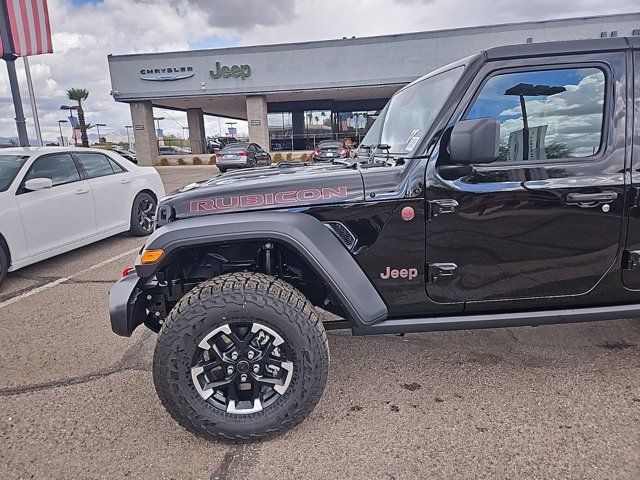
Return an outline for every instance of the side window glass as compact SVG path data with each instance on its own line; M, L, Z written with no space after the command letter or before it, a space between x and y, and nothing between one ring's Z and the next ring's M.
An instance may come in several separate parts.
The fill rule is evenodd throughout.
M112 168L115 173L120 173L126 171L124 168L112 159L110 158L108 158L109 163L110 163Z
M500 121L500 148L498 161L522 162L539 161L557 158L576 158L594 156L600 148L604 115L605 75L599 68L579 68L513 73L493 76L483 87L466 118L471 119L493 117Z
M48 178L52 180L53 186L80 180L80 176L72 157L68 154L50 154L36 160L25 177L24 181L36 178Z
M88 178L94 178L113 174L114 171L109 160L105 155L97 153L77 153L78 158L86 173Z

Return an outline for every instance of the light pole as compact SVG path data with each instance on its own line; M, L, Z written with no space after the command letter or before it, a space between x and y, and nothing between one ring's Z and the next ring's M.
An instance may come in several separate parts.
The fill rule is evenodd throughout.
M57 120L58 124L60 133L60 146L64 146L64 142L63 135L61 127L62 122L63 123L68 123L68 121L66 120Z
M98 138L98 142L96 143L101 143L100 136L99 127L103 127L108 126L105 124L98 123L94 125L92 125L96 127L97 131Z
M128 149L131 150L130 134L129 131L130 128L133 128L132 125L126 125L125 127L127 135L128 143Z
M61 105L59 110L69 110L70 121L72 128L72 137L74 141L74 145L77 145L75 136L73 135L73 131L75 128L74 121L75 117L73 115L73 110L77 110L78 106Z
M237 135L237 133L235 134L231 134L231 129L238 123L236 122L225 122L226 125L229 125L228 129L231 136L234 137L234 135Z
M157 130L160 130L160 121L165 119L165 117L153 117L153 120L157 121Z

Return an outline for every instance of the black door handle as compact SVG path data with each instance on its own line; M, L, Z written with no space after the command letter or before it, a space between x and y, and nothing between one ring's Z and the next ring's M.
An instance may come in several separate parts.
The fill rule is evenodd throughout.
M567 194L566 199L567 204L593 204L591 206L595 206L600 203L607 203L612 201L616 199L618 195L617 192L611 191L605 191L597 193L571 193Z

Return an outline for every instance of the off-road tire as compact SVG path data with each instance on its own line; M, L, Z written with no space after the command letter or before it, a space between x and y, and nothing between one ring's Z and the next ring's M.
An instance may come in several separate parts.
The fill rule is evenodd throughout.
M273 437L301 423L311 412L319 401L327 380L329 364L329 351L325 331L312 304L296 289L286 282L261 273L238 272L216 277L197 286L181 299L171 311L161 329L155 349L153 363L153 375L155 387L162 404L173 418L185 429L205 439L236 443L248 443ZM237 319L250 318L278 332L288 343L294 356L292 377L288 388L280 398L259 412L239 415L220 410L202 398L197 392L190 374L194 352L203 338L210 332L222 325L231 324Z
M150 202L153 204L154 210L157 205L156 200L149 194L145 192L139 192L136 196L133 202L131 210L129 234L133 236L147 236L151 234L153 230L153 224L150 229L145 230L141 224L138 217L138 209L142 201L143 202Z

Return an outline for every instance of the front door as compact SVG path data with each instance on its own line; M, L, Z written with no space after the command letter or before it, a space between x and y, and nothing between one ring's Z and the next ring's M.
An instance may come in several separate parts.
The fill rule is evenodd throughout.
M624 75L624 61L576 66L572 64L506 68L487 72L462 116L467 119L493 117L500 121L500 153L495 163L445 171L435 161L427 170L427 200L431 215L427 223L427 259L430 273L427 292L434 301L448 303L466 301L469 309L482 308L480 302L581 295L590 291L616 261L621 231L625 189L624 162L624 101L618 103L616 116L611 115L617 86L618 75Z
M16 195L24 227L29 253L31 257L48 252L62 246L96 235L96 226L94 204L90 186L87 180L82 180L73 158L67 153L57 153L42 156L35 161L29 169L21 185L27 180L33 178L50 178L54 184L52 188L34 191L27 191L21 186Z

